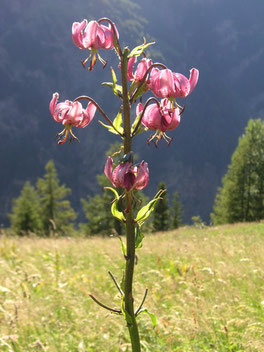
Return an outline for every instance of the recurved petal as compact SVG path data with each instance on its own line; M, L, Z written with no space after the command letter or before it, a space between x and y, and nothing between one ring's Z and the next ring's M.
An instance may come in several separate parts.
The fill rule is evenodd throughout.
M155 94L159 97L165 98L166 97L173 96L175 92L174 89L173 75L171 70L167 69L165 69L160 71L160 74L158 79L157 82L158 83L156 87L157 89L158 90L153 93Z
M135 62L135 58L134 56L130 58L129 57L127 68L127 74L128 80L132 81L134 78L133 71L133 67Z
M83 118L81 122L78 126L79 127L83 128L87 126L91 121L93 118L97 108L96 107L93 103L89 102L87 106L87 108L82 110Z
M112 182L112 171L113 161L111 157L108 157L105 165L104 172L107 178Z
M142 103L138 103L140 104L137 104L136 111L136 116L137 116L143 111L143 107Z
M87 20L83 20L81 23L77 22L74 22L72 26L72 36L74 44L81 49L86 49L84 41L84 36L83 31L87 24Z
M59 93L55 92L57 93L54 93L49 105L50 112L53 117L54 117L55 108L59 97Z
M67 118L68 118L69 122L70 122L75 125L75 124L79 124L82 119L82 114L83 110L82 106L80 102L73 102L73 103L70 109L69 110Z
M99 25L96 21L90 21L87 26L85 30L85 38L84 40L86 49L87 48L93 48L97 49L98 46L97 33Z
M189 95L192 92L196 85L198 81L199 75L199 70L198 70L194 68L193 67L190 71L190 79L189 77L190 88Z
M173 97L186 97L188 94L189 96L190 88L190 84L188 79L183 75L179 73L174 73L173 75L175 87L176 87L176 95Z
M149 179L149 172L148 165L146 162L142 161L140 165L138 166L137 170L137 174L134 186L135 189L140 190L146 187L148 183Z
M168 130L172 130L176 128L179 124L181 119L180 110L177 108L176 107L171 115L172 119L171 118L171 122L168 127Z

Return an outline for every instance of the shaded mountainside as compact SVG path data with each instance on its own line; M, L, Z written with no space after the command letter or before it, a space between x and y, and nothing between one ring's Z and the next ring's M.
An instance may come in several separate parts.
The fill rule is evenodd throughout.
M187 105L179 128L169 134L175 138L169 148L161 142L157 150L153 146L147 147L146 134L139 137L133 150L150 164L151 184L146 191L149 195L153 194L159 181L165 180L170 194L178 190L184 207L186 219L198 214L208 220L216 190L226 169L238 138L250 117L264 117L264 86L261 78L264 55L263 43L264 31L263 19L264 3L256 0L249 3L241 0L227 1L202 0L178 1L164 0L161 8L158 0L137 1L121 0L73 1L61 0L38 2L31 0L2 0L0 16L0 75L1 79L0 116L0 222L6 222L6 214L10 208L12 198L16 197L27 179L34 181L44 173L44 166L49 159L54 159L62 181L72 188L72 199L76 210L80 206L79 199L96 191L96 174L101 173L105 162L104 152L114 140L96 121L98 115L88 128L77 132L82 143L57 147L54 137L62 127L53 121L49 114L48 105L53 92L59 91L61 99L74 99L77 95L85 94L94 97L110 116L115 115L119 102L113 100L110 91L100 86L100 82L110 80L110 73L108 69L103 70L98 62L92 73L83 70L79 62L88 54L74 47L71 37L71 22L107 16L114 20L119 30L122 44L132 47L138 44L143 36L155 38L156 44L152 51L158 61L162 61L174 71L188 75L189 68L196 67L200 70L200 79L197 87L190 97L179 103ZM116 66L117 60L115 54L103 52L104 58L109 58L109 65Z

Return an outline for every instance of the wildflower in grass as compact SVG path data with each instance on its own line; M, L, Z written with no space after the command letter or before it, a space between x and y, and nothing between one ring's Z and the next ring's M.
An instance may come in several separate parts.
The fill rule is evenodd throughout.
M168 98L172 100L177 97L187 97L193 90L198 82L199 72L197 69L193 68L190 71L190 76L188 80L184 75L179 73L175 73L168 69L159 70L158 68L153 68L151 71L150 78L149 87L156 97L161 98Z
M84 68L91 55L92 58L89 69L91 71L96 61L97 56L99 60L105 67L106 63L98 53L98 49L110 49L114 48L114 32L112 27L110 24L107 26L101 24L96 21L92 21L88 22L85 18L82 22L74 22L72 26L72 35L73 41L76 46L81 49L87 49L91 50L90 55L86 59L82 61ZM113 24L117 37L119 36L116 28Z
M148 164L143 161L138 165L133 165L132 162L128 161L121 163L113 169L113 161L111 157L108 157L104 170L105 174L112 183L114 187L119 188L124 188L128 191L133 190L131 189L141 190L147 186L149 179L149 175Z
M148 142L151 142L155 137L158 141L163 138L169 145L172 139L165 134L166 131L175 129L179 124L181 119L181 115L182 111L177 107L173 107L171 102L167 99L162 99L160 105L156 102L147 106L145 110L141 121L148 129L152 130L156 130L156 133L148 139ZM140 102L137 106L137 116L143 111L143 107Z
M57 134L58 140L58 144L60 145L66 142L67 138L70 132L70 142L74 139L78 140L78 138L73 134L72 129L73 126L83 128L89 124L93 118L96 111L96 107L93 103L89 102L86 109L83 109L81 102L74 102L67 100L65 102L57 103L59 97L59 93L54 93L50 103L49 107L51 114L56 122L62 123L65 127L61 132Z

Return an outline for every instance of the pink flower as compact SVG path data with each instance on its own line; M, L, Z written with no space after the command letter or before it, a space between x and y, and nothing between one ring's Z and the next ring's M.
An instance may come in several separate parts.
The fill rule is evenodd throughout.
M148 164L143 161L138 166L134 165L130 162L125 162L120 164L113 169L113 161L111 157L108 157L104 170L105 174L112 183L114 187L119 188L124 188L128 191L133 189L140 190L146 187L148 183L149 179L149 175Z
M128 64L127 73L128 80L133 81L140 82L143 78L146 72L152 64L152 60L151 59L143 58L139 63L134 74L133 73L133 68L135 61L136 58L133 56L128 60Z
M67 139L69 132L74 139L78 139L72 132L72 126L83 128L89 124L93 118L96 111L96 106L89 102L86 109L83 109L82 105L79 101L74 102L67 100L63 102L57 104L59 96L59 93L54 93L52 98L50 102L49 108L52 116L56 122L60 122L66 127L62 132L58 134L58 144L63 144ZM65 132L64 138L62 139L64 133Z
M154 143L156 147L159 140L164 139L169 146L173 138L166 135L165 131L175 129L179 124L181 119L181 115L184 109L177 105L176 109L172 103L169 99L162 99L160 104L156 103L151 104L147 105L141 120L142 124L146 126L149 130L156 130L155 134L150 136L148 140L148 144L156 138L156 140ZM142 104L141 103L137 105L136 112L137 116L144 111Z
M171 102L167 99L162 99L159 107L156 103L150 104L146 107L146 109L142 118L142 122L148 129L153 130L158 130L162 132L175 129L179 124L181 119L180 112L180 108L173 108ZM141 103L137 105L137 115L143 111L143 107Z
M189 95L193 90L198 82L199 72L197 69L193 68L190 71L190 76L188 80L183 74L177 73L173 73L171 70L167 69L160 70L156 68L151 70L149 87L154 94L155 95L160 98L168 98L185 97Z
M88 58L82 61L83 66L84 66L92 54L92 58L89 70L93 70L92 69L96 61L96 54L101 62L105 65L107 63L99 56L97 49L110 49L114 48L114 33L110 23L109 26L102 25L95 21L90 21L89 24L86 19L81 22L74 22L72 26L72 35L73 41L76 46L81 49L88 49L92 51ZM118 31L115 26L114 26L117 37L119 37Z

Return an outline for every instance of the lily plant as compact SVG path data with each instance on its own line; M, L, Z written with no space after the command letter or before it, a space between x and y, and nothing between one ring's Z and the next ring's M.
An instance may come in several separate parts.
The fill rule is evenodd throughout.
M121 301L119 309L110 307L100 301L92 295L89 296L98 304L112 313L124 316L129 333L133 352L141 351L140 337L137 320L138 316L144 312L149 314L155 326L157 318L145 308L143 308L148 290L145 291L141 304L135 309L134 305L133 282L136 250L142 246L143 237L142 226L153 210L157 201L162 197L163 190L159 191L149 203L142 207L135 215L135 205L137 201L133 191L145 189L149 181L149 171L147 162L143 161L137 164L133 161L132 141L140 133L150 130L155 132L147 139L148 143L153 142L156 147L158 142L163 139L169 145L173 139L166 134L166 130L173 130L179 126L184 108L177 103L176 98L185 98L192 92L198 82L199 72L196 68L191 68L189 78L179 73L173 72L162 63L153 63L145 54L145 50L154 43L144 43L131 50L127 47L122 49L119 42L119 33L114 23L107 18L102 18L97 21L89 21L75 22L72 26L72 36L74 44L80 49L90 51L88 57L81 62L84 68L90 59L89 71L92 71L98 58L105 68L107 62L100 56L99 51L114 49L119 60L117 67L121 70L121 83L117 84L117 78L114 70L111 66L112 82L104 82L103 85L109 86L117 98L121 100L121 106L115 118L111 119L94 99L88 96L80 96L72 101L68 100L58 103L59 93L54 93L50 103L50 112L56 122L62 123L63 129L57 136L57 141L60 146L67 141L78 140L72 130L73 127L83 128L89 125L98 110L105 121L102 125L121 139L123 146L119 162L115 165L112 157L108 157L104 169L105 174L114 187L107 187L113 192L114 200L109 206L113 216L119 220L125 227L126 241L121 240L121 246L125 262L124 275L120 284L111 272L109 273L120 294ZM143 95L149 91L156 97L151 97L143 104ZM136 116L131 116L131 106L136 103ZM123 206L122 211L117 205L121 199ZM87 106L83 107L81 102L86 100ZM117 189L123 191L118 193Z

